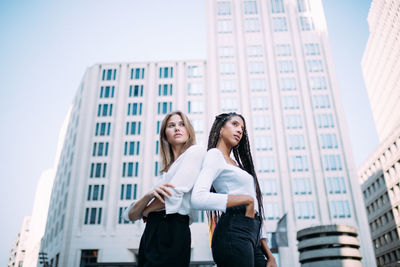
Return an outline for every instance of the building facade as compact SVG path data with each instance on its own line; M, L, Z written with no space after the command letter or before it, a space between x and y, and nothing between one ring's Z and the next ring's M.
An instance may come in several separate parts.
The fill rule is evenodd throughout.
M288 226L289 247L279 248L281 266L299 266L299 255L297 251L296 231L312 226L334 224L350 225L356 228L361 242L361 253L364 266L375 266L375 260L372 255L373 250L361 193L350 148L328 37L322 2L318 0L219 1L207 0L208 55L207 62L209 69L209 81L209 88L214 88L213 103L214 112L234 110L241 112L247 119L258 176L261 181L266 218L265 224L268 231L275 231L278 219L286 213L288 214Z
M144 225L140 222L130 223L122 220L121 215L124 208L150 189L160 169L158 135L162 117L171 110L182 110L188 114L195 128L198 143L206 144L208 132L216 114L223 112L237 111L245 117L261 188L264 196L265 226L270 235L275 231L277 222L284 214L288 214L288 247L279 248L278 260L281 266L300 266L296 237L297 231L314 225L341 224L354 226L361 240L360 249L364 266L376 266L365 210L361 200L361 193L351 156L327 34L321 0L217 1L207 0L207 61L149 62L102 64L95 65L87 70L74 100L69 124L55 179L42 250L47 253L54 266L75 266L88 262L132 262L136 260L139 242ZM201 212L199 222L192 223L192 260L198 262L211 260L206 219Z
M399 40L400 34L400 2L395 0L381 1L373 0L371 4L368 19L370 34L364 53L362 61L362 68L365 82L380 142L379 146L359 168L358 173L362 187L367 214L377 262L379 266L398 266L400 262L400 242L399 238L400 230L400 133L400 107L399 103L400 93L400 44Z
M29 239L30 233L31 221L31 217L26 215L23 219L23 221L15 242L10 252L8 263L8 267L22 267L24 263L25 259L26 251L27 240Z
M399 62L400 58L400 44L399 40L400 36L400 2L395 0L379 1L373 0L368 15L368 21L370 34L363 56L361 65L374 119L380 142L383 142L392 132L400 127L400 105L398 104L400 97L400 66Z

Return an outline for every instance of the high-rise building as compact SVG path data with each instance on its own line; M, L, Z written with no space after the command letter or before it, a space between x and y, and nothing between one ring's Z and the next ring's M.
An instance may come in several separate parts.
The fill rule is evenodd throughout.
M400 2L396 0L379 1L372 1L368 16L368 22L370 34L364 53L362 60L362 69L366 87L368 94L374 119L380 142L383 142L392 132L400 127L400 107L399 103L400 97L400 40L399 42L400 34Z
M26 246L27 239L29 238L30 234L30 227L31 217L29 216L25 216L22 223L21 227L16 239L15 243L14 243L9 255L8 263L7 267L22 267L24 263L25 258Z
M242 113L248 120L258 176L261 181L266 218L265 225L271 232L275 231L277 221L283 214L288 213L288 226L289 248L279 248L281 266L299 266L296 238L296 231L312 226L334 224L345 224L353 226L357 229L361 242L361 251L364 266L375 266L375 260L372 255L373 250L361 193L351 153L329 41L322 3L320 0L213 1L207 0L208 55L207 62L209 73L209 88L213 88L212 107L215 111L236 110Z
M142 222L129 223L121 218L122 212L131 202L150 190L154 181L160 170L158 136L163 116L173 110L183 110L190 115L199 143L203 143L206 137L207 121L210 115L205 107L209 106L207 100L206 65L204 61L154 62L94 65L86 71L80 87L75 97L63 148L58 166L52 194L45 234L41 250L47 253L52 266L78 266L84 262L134 262L138 253L139 242L144 226ZM208 230L204 213L200 213L199 222L192 223L192 261L204 261L211 259L208 243Z
M207 1L208 61L120 63L95 65L87 70L75 98L63 150L59 161L42 249L57 266L76 266L84 262L126 262L135 260L143 227L141 222L130 223L122 220L121 213L130 202L149 190L160 168L158 136L161 120L167 112L178 109L187 113L192 121L199 144L206 144L208 132L216 114L223 112L236 111L243 114L246 119L254 159L264 198L266 228L271 238L279 219L287 212L288 247L279 248L278 260L281 266L300 266L296 237L297 231L311 226L331 224L342 224L354 226L360 238L364 266L375 266L375 260L362 197L351 155L327 34L321 0ZM200 222L192 223L192 261L211 261L205 214L200 211Z
M358 173L362 187L366 209L376 257L379 266L398 266L400 262L400 242L399 238L400 232L400 111L399 99L400 95L400 44L399 40L400 28L400 2L395 0L383 1L374 0L371 4L368 19L370 34L362 61L362 69L380 142L379 146L359 168Z

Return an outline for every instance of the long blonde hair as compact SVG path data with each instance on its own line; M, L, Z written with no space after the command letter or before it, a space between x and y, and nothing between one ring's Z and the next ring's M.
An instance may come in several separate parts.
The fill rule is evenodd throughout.
M174 157L171 145L168 141L165 132L167 125L168 120L174 115L179 115L183 121L186 129L188 132L189 137L184 146L184 152L188 148L196 143L195 131L189 119L183 112L179 111L174 111L167 114L163 120L161 125L159 141L160 143L160 154L162 162L163 167L160 172L167 172L170 167L174 161Z

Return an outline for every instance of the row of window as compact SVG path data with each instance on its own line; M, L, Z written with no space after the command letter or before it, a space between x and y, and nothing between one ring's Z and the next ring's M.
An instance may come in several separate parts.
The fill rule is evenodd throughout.
M102 201L104 197L104 184L100 184L102 185L89 185L88 188L87 200L90 201L98 201L98 200Z
M375 230L385 226L389 223L393 221L394 218L392 210L389 210L389 211L380 216L370 223L371 232L374 232Z
M93 156L108 156L108 154L109 142L94 142L93 146L92 155Z
M125 157L127 155L131 156L132 155L139 155L140 153L140 141L128 141L124 142L124 153Z
M400 260L400 249L396 249L391 251L379 257L377 257L377 261L380 267L386 264L393 263L398 263Z
M141 121L131 121L126 123L125 135L140 135L141 133Z
M383 175L379 177L378 177L375 182L371 183L371 185L370 185L363 191L364 197L365 200L374 193L380 188L385 185L385 180Z
M399 240L399 235L396 228L382 235L374 240L373 241L376 249L377 249L381 247L389 245L393 242L395 242Z
M135 103L128 103L127 114L129 116L138 116L142 115L142 107L143 105L140 101L139 103L133 102Z
M385 204L389 202L389 197L387 192L385 193L379 197L374 201L366 207L368 215L371 215L377 211L379 211Z
M226 16L232 14L232 9L230 1L218 1L217 4L217 16ZM247 0L243 2L243 11L244 15L254 15L258 14L257 1L255 0ZM271 10L273 14L285 13L285 6L283 0L271 0L267 2L269 2ZM297 9L299 13L305 12L310 10L309 0L297 0Z
M98 117L102 116L104 117L108 116L112 116L113 106L113 104L99 104L98 106L98 110L97 115Z

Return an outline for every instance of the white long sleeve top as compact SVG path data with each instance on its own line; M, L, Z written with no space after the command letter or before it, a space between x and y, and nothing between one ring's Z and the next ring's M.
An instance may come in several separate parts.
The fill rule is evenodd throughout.
M175 188L168 188L172 195L165 199L165 208L166 214L170 214L177 213L183 215L189 215L192 222L195 215L191 208L191 194L193 186L200 172L203 161L206 151L204 148L198 145L194 145L190 147L177 158L170 167L168 171L161 174L153 188L166 183L172 184ZM135 203L134 201L123 213L123 217L125 220L129 220L128 213Z
M206 210L217 210L225 212L227 203L228 195L237 195L244 194L252 196L254 200L254 206L257 212L258 210L258 204L253 177L244 170L236 166L227 163L224 158L222 153L218 148L213 148L208 151L205 157L201 171L193 189L191 199L192 208ZM215 189L216 193L210 192L211 184Z

